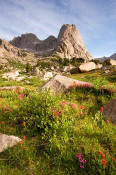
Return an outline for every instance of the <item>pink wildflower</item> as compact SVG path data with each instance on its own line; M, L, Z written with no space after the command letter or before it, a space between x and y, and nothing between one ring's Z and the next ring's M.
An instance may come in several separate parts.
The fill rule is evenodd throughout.
M62 108L63 107L68 104L67 103L66 101L62 101L61 104Z
M85 167L80 164L80 168L84 168Z
M22 99L24 98L24 94L19 94L19 98Z

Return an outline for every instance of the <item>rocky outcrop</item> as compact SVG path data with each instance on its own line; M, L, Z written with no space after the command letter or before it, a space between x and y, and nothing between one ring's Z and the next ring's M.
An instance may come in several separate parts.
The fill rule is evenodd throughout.
M26 64L28 63L33 66L34 65L36 65L37 64L37 60L39 59L35 58L33 53L26 52L16 47L15 47L12 45L7 41L0 39L0 66L3 65L9 66L10 63L15 62L21 62L22 64Z
M70 78L68 78L64 76L59 75L55 75L54 77L50 79L47 83L46 83L40 88L43 90L47 89L47 90L49 89L54 93L56 94L60 92L65 92L72 87L76 85L74 84L79 85L85 85L85 84L89 86L93 86L92 84L80 81Z
M17 57L21 56L21 52L20 49L17 48L12 46L10 43L4 40L0 39L0 57L4 57L9 55L9 57Z
M109 61L109 65L116 66L116 60L110 59Z
M87 61L92 60L93 58L87 50L82 40L80 33L77 29L75 25L72 25L66 24L61 27L61 28L58 36L57 45L55 53L57 53L60 57L65 58L69 58L69 59L74 57L79 58L83 58Z
M96 64L93 62L87 62L89 63L84 63L79 66L79 70L82 72L87 72L92 70L101 68L102 66L102 64Z
M2 75L2 78L8 79L9 80L10 79L14 81L20 81L26 78L25 76L19 76L19 71L17 70L13 70L13 71L5 73Z
M9 136L5 134L1 134L0 132L0 152L1 152L8 148L9 147L11 147L15 145L19 142L21 142L21 139L17 137L13 136Z
M116 99L110 99L112 100L108 101L109 102L105 105L104 106L103 116L110 120L112 123L116 125Z

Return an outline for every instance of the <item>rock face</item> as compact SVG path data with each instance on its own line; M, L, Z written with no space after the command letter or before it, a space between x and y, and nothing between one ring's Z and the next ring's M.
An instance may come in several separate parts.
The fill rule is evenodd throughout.
M97 65L93 62L87 62L89 63L84 63L79 66L79 70L82 72L87 72L92 70L101 68L103 66L101 64L97 64Z
M105 106L104 104L104 109L103 113L104 117L106 117L111 120L112 123L116 125L116 99L111 99Z
M32 66L37 64L37 60L39 59L35 58L33 53L30 53L23 51L20 49L16 47L15 47L12 45L7 41L0 39L0 66L3 65L7 65L8 67L8 63L13 61L17 62L21 62L23 64L27 64L27 62L32 65Z
M83 42L79 31L77 30L75 25L72 25L66 24L62 26L59 33L58 38L56 50L56 52L60 57L65 58L69 58L69 59L74 57L79 58L83 58L87 61L92 60L93 58L87 50Z
M11 44L19 48L27 50L32 51L40 56L48 56L53 54L57 54L62 58L69 58L69 59L74 57L79 58L84 58L86 62L87 61L92 60L93 58L87 50L81 38L79 31L77 30L75 25L72 25L66 24L62 26L59 33L58 38L56 38L53 36L49 36L47 39L43 40L39 40L35 35L31 33L27 34L24 34L19 37L15 37L12 41L10 41Z
M110 65L115 66L116 66L116 60L110 59L109 62Z
M21 37L13 37L15 38L11 41L10 42L11 44L19 48L23 49L34 50L35 44L40 42L40 40L36 37L37 36L31 33L26 33L28 34L22 34Z
M14 47L8 42L4 40L0 39L0 57L8 56L9 53L9 56L14 57L21 56L21 52L20 49Z
M10 136L3 134L0 133L0 152L4 151L7 147L11 147L15 145L19 142L21 141L21 139L17 137L13 136Z
M64 76L58 75L56 75L52 78L48 81L48 82L44 84L41 88L43 90L47 89L47 90L49 89L54 93L56 94L60 92L64 92L68 90L70 87L75 85L76 84L81 85L85 85L85 84L90 86L94 86L92 84L85 82L80 81L70 78L68 78Z
M43 40L39 40L36 35L32 34L33 33L29 33L27 34L23 34L19 37L15 37L12 41L10 41L11 44L19 48L33 52L34 52L41 56L45 56L51 54L56 46L57 40L54 36L49 36L47 39Z

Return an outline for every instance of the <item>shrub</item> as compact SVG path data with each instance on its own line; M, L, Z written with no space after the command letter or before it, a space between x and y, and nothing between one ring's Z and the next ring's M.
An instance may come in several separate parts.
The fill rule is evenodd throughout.
M39 66L41 70L42 70L46 68L50 69L53 65L54 67L54 64L50 62L43 62L45 61L41 62L43 61L38 61L36 66Z
M91 61L94 62L96 64L101 64L100 61L100 60L95 59Z
M32 72L32 68L30 64L28 62L26 65L26 71L28 74L31 70Z
M26 52L22 52L21 56L24 57L28 56L27 55L27 53Z

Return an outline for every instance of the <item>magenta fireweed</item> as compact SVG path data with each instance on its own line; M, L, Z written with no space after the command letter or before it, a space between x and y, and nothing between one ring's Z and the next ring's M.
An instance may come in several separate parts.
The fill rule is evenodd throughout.
M84 168L85 167L81 164L83 163L84 165L87 161L83 159L83 155L79 153L77 153L76 157L77 157L80 163L80 168Z

